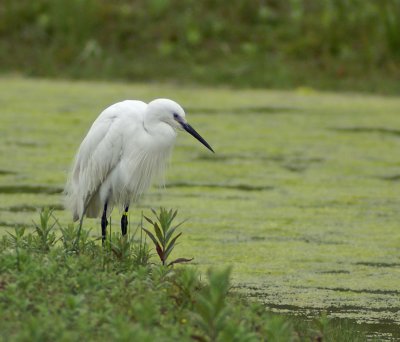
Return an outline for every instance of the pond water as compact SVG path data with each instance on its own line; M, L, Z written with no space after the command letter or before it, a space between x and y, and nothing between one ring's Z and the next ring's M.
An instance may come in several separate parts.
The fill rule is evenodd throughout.
M32 226L32 220L38 220L38 210L44 206L53 207L61 223L65 225L71 222L70 216L62 207L62 191L69 166L82 138L101 110L111 103L127 98L149 100L158 97L167 97L177 100L186 109L188 121L198 130L217 152L214 156L189 135L180 134L168 172L165 190L155 187L130 213L131 230L135 228L142 211L149 215L149 208L162 206L179 210L178 218L189 220L182 226L183 236L175 251L175 257L194 257L194 263L204 270L211 266L233 265L233 283L235 288L261 301L272 310L312 316L324 310L332 317L353 319L356 323L365 324L381 338L400 338L400 120L400 99L364 95L319 93L306 88L293 91L239 90L180 87L176 85L146 85L34 80L2 78L0 85L0 231L5 231L17 225ZM96 235L100 234L99 221L87 219L84 224ZM119 222L119 213L115 209L112 221Z

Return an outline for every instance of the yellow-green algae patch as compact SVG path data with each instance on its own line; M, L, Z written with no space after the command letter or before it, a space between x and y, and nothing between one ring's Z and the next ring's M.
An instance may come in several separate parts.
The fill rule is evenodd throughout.
M1 78L0 86L0 225L4 231L16 224L29 226L37 217L36 208L53 205L62 225L70 222L69 213L63 211L61 193L69 166L82 138L99 112L111 103L127 98L149 100L158 97L171 97L186 107L188 120L210 143L217 153L213 155L188 135L179 136L167 177L166 189L154 188L130 214L131 230L136 226L142 210L149 214L148 208L161 206L178 209L180 218L189 220L183 227L184 235L175 252L177 256L194 257L194 262L204 270L211 265L234 265L234 286L259 299L272 309L312 315L321 310L327 310L332 316L352 318L360 322L383 324L380 330L400 331L400 123L399 118L400 98L367 95L322 93L313 91L236 90L208 88L192 88L160 84L128 84L31 80L15 78ZM85 226L93 228L93 234L99 234L98 220L87 220ZM112 222L119 222L119 213L115 210Z

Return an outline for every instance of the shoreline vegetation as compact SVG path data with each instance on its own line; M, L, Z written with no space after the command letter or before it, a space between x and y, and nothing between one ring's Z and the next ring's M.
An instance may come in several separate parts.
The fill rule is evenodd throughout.
M290 89L304 87L326 90L371 92L385 94L398 94L400 90L400 0L367 1L361 0L338 0L316 1L311 0L265 1L234 0L228 5L212 1L140 0L133 4L126 0L116 2L87 0L27 1L3 0L0 5L0 72L4 74L16 73L31 77L107 80L138 82L171 82L182 84L227 85L231 87Z
M368 336L380 340L399 338L398 254L399 238L398 183L399 179L399 162L393 153L399 146L398 114L399 98L388 96L310 91L233 90L220 87L181 87L157 83L150 84L11 78L0 78L2 110L0 117L0 161L0 240L16 227L27 227L19 249L22 273L17 270L15 246L6 241L6 253L1 259L0 293L2 306L14 312L4 311L8 331L15 333L24 322L32 327L24 327L24 336L31 336L38 329L38 341L49 328L50 341L60 331L72 330L75 325L89 325L88 330L106 323L109 336L125 332L130 336L142 311L134 305L144 306L152 295L135 290L128 294L126 286L138 271L143 277L133 287L143 288L148 284L157 289L154 301L159 297L158 289L173 285L152 280L161 263L151 247L153 267L119 272L121 263L116 255L124 256L128 246L130 261L137 238L130 245L114 243L121 248L109 253L108 269L103 270L101 243L96 240L90 255L69 255L65 263L65 248L62 239L47 252L37 249L38 238L28 234L33 231L32 220L39 223L37 211L44 207L52 207L67 236L70 215L62 206L61 195L69 164L80 140L99 112L109 104L125 98L152 99L159 96L174 98L184 103L191 121L207 131L217 152L215 156L206 155L188 137L181 136L174 154L165 189L153 189L136 208L129 220L134 228L139 223L141 210L154 222L150 208L166 207L179 209L178 220L189 219L182 227L183 234L166 264L183 257L196 259L186 265L174 265L170 279L190 268L201 277L200 288L207 285L207 270L211 267L233 267L230 277L232 289L226 298L228 302L240 292L245 303L249 303L246 297L256 298L265 318L255 318L252 322L269 319L266 310L278 311L291 321L291 326L305 325L304 331L316 330L314 317L326 311L331 327L348 325L352 334L364 329ZM90 239L98 237L99 221L87 219L84 229L92 228ZM182 328L175 319L175 329L155 319L155 330L166 327L165 334ZM168 307L172 294L167 290L166 298L159 298ZM99 304L109 291L114 295L107 303ZM134 327L120 329L128 319ZM112 220L117 226L120 218L115 214ZM160 255L167 256L168 243ZM51 238L51 233L42 235L45 240ZM31 315L41 316L35 323ZM56 240L61 233L57 225ZM125 295L132 297L127 305ZM239 305L242 314L248 311Z
M18 227L0 240L0 267L1 273L0 290L0 328L4 339L8 341L33 341L110 340L130 340L153 341L158 338L167 341L249 341L364 341L366 335L358 326L345 319L331 320L324 314L314 319L308 319L269 312L261 304L247 299L231 290L230 278L231 268L211 269L207 272L207 280L203 280L194 264L167 266L154 259L155 251L147 244L140 226L132 235L123 237L115 233L110 236L107 245L102 249L99 239L91 237L90 231L83 229L76 245L78 228L73 225L62 227L51 210L45 209L40 212L39 224L35 224L33 231ZM144 232L158 235L156 221L160 224L161 230L166 221L170 226L177 213L161 209L159 214L153 211L156 220L145 218L154 227ZM169 236L182 234L174 231L178 224Z

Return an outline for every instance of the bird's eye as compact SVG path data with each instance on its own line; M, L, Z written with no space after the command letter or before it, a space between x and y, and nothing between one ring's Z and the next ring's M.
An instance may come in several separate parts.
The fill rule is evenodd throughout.
M180 116L176 113L173 114L174 119L178 119L179 117Z

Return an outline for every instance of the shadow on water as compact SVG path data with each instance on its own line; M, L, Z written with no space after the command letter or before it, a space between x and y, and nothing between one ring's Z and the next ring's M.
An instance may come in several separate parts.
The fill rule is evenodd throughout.
M20 205L18 205L2 208L0 208L0 211L7 211L16 213L19 212L38 212L44 207L42 206L36 206L24 204ZM50 205L46 206L48 207L55 210L64 210L64 207L61 205L58 204L54 205Z
M380 134L396 136L400 136L400 130L393 129L382 127L331 127L330 130L347 133L371 133L376 134L376 133Z
M19 222L14 222L0 221L0 227L14 228L17 227L24 227L29 226L25 223Z
M186 112L193 114L240 114L266 114L291 113L299 110L298 108L288 107L284 107L262 106L256 107L243 107L227 109L226 108L222 109L214 108L186 108Z
M34 212L38 210L38 208L34 206L30 205L15 205L17 206L12 206L5 208L0 208L1 211L17 212Z
M350 274L350 271L344 270L329 270L325 271L321 271L315 273L324 274Z
M357 265L368 266L375 267L379 267L377 268L386 267L391 268L396 267L400 267L400 263L390 263L372 262L358 262L354 264Z
M308 169L311 165L323 162L325 160L322 158L308 158L300 157L298 158L292 158L292 159L285 162L281 163L281 166L287 170L293 172L302 172Z
M10 141L12 140L8 141L7 140L6 144L11 145L12 145L24 148L35 148L40 146L40 144L36 142L32 141L21 141L15 140L17 141Z
M18 174L16 172L7 170L1 170L0 168L0 176L14 175Z
M251 237L243 236L235 236L230 238L224 237L218 240L225 244L228 243L236 244L241 243L247 243L253 241L265 241L267 240L271 242L273 241L276 242L302 242L306 244L325 245L340 245L347 244L347 242L343 241L330 240L326 239L317 238L306 236L295 237L293 236L280 236L282 235L274 236L267 236L269 237L261 236L249 236Z
M387 295L400 295L400 291L394 290L381 290L377 289L373 290L365 289L354 289L337 287L333 288L327 287L314 287L314 289L329 291L341 292L358 293L374 294ZM390 311L395 312L400 311L400 308L393 307L395 308L389 308L379 309L369 308L369 310L374 311Z
M207 161L209 160L214 162L217 160L223 162L228 162L237 160L242 161L244 160L261 162L266 163L277 163L281 167L291 172L302 172L306 170L313 165L321 163L325 161L322 157L307 157L299 155L290 156L278 155L272 155L272 156L256 154L218 154L214 155L200 154L195 158L198 160Z
M52 187L40 185L4 185L0 186L0 194L23 194L21 193L30 194L58 194L62 193L63 189L58 187Z
M244 191L265 191L272 190L275 188L271 186L256 186L245 184L223 184L205 183L183 182L172 182L174 183L170 183L166 186L169 188L192 188L196 187L207 188L213 188L228 189Z
M196 159L199 160L209 160L213 161L217 160L220 161L243 160L247 160L251 161L256 160L266 162L281 162L286 160L286 157L282 155L276 155L272 156L262 155L254 153L250 154L227 154L219 153L214 155L204 154L203 153L198 155Z
M394 181L392 182L400 181L400 174L394 174L396 175L382 176L376 177L379 179L386 181Z

